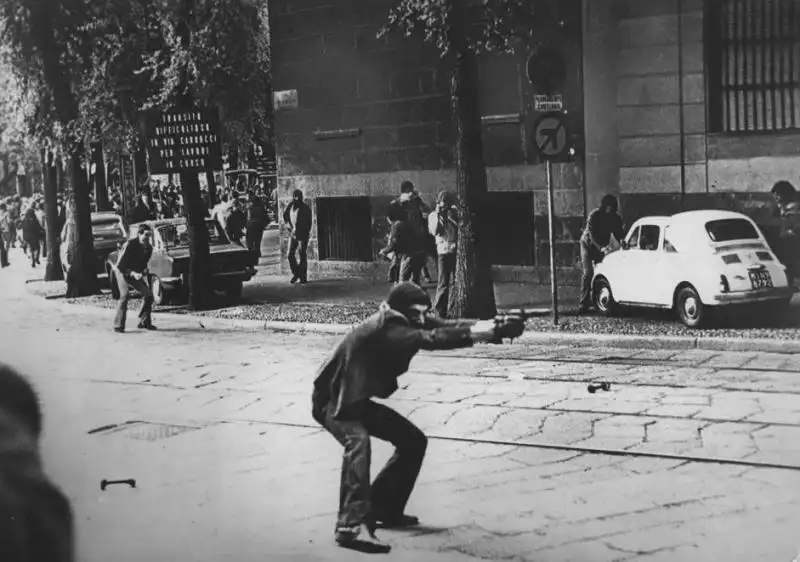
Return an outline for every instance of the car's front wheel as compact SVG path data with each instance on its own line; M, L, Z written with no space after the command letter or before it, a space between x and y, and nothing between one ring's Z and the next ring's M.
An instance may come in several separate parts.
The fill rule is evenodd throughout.
M169 294L165 288L162 282L158 276L152 276L151 283L151 288L153 295L153 301L155 305L164 305L168 304L169 300Z
M596 311L605 316L614 316L618 311L618 305L615 300L609 283L606 279L601 277L595 281L593 289L593 294Z
M691 328L699 328L708 324L711 313L710 308L703 303L695 288L689 285L681 288L676 295L675 304L676 311L680 320L687 326Z

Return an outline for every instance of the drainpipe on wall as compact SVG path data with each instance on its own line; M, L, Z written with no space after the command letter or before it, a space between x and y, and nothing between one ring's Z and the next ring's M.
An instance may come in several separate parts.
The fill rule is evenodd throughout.
M682 32L683 4L682 0L677 0L678 16L677 30L678 54L679 118L679 130L680 136L679 140L680 152L680 175L681 193L680 200L681 210L684 210L684 203L686 192L686 176L685 153L685 141L684 132L685 128L684 117L684 93L683 88L684 84L683 69L683 34Z

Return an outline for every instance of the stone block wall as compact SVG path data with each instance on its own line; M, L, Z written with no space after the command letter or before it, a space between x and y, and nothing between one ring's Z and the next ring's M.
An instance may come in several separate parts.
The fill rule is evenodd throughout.
M405 178L414 182L429 205L441 189L455 190L453 146L455 134L450 118L448 68L433 48L418 39L391 34L380 40L375 36L385 21L394 0L270 0L273 53L274 90L298 90L298 108L276 111L276 142L279 165L278 199L281 213L295 189L302 189L313 210L318 197L369 197L372 207L373 247L377 253L385 241L385 209ZM483 116L518 115L516 122L484 125L484 139L490 191L532 191L536 265L547 266L547 203L544 168L530 141L533 123L539 115L532 109L532 89L524 75L525 56L485 56L480 61L480 96ZM563 164L554 167L558 224L558 266L573 267L578 256L575 233L585 216L582 164ZM580 138L583 130L583 94L580 44L564 47L570 71L564 93L569 128ZM310 270L383 276L387 265L377 257L373 262L349 263L318 260L316 212L309 252ZM503 267L497 270L512 278L545 276L536 268Z
M800 186L800 131L737 134L709 132L706 120L708 108L704 35L705 0L608 0L604 6L618 18L615 30L617 86L616 132L619 144L607 153L619 163L619 187L628 223L649 213L668 214L682 210L709 208L724 208L746 213L756 219L770 215L774 207L769 191L776 181L784 179ZM681 184L681 161L685 169L685 184ZM681 136L681 115L683 119L683 132Z

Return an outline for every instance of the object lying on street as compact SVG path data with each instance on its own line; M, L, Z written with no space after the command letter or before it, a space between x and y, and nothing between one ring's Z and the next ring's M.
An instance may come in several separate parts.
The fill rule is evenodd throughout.
M594 383L589 385L587 389L589 393L594 394L597 390L610 391L610 382L602 382L600 383Z
M136 483L135 479L115 480L109 480L103 479L101 482L101 490L104 492L109 485L127 484L132 488L136 488Z

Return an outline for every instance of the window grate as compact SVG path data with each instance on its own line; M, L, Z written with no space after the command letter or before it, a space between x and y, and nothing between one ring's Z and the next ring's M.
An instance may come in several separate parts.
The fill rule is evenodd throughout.
M332 198L317 198L319 260L336 260L370 262L373 258L371 204L368 197L334 197Z
M800 129L800 0L710 0L707 4L706 21L709 92L709 129L713 132L758 132Z

